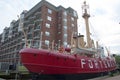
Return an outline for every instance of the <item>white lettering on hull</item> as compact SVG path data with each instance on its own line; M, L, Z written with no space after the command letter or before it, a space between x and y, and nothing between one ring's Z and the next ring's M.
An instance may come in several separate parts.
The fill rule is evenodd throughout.
M94 60L95 68L99 68L98 63L96 60Z
M89 68L93 68L93 64L91 60L88 60L88 64Z
M84 66L86 63L85 64L85 59L81 59L81 67L84 68Z
M97 60L93 59L95 60L91 59L83 59L79 60L81 61L81 68L84 69L92 69L90 70L94 69L92 70L97 69L102 69L100 70L105 69L110 68L108 69L115 67L115 61L111 60L103 59L104 60L99 60L95 59Z

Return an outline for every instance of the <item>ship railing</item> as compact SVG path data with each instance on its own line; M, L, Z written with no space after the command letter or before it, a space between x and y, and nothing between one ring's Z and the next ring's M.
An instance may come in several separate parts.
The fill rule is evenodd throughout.
M66 54L70 53L71 55L71 48L66 48L62 46L59 45L61 44L57 44L53 42L55 41L51 42L44 41L36 40L30 40L26 41L28 42L27 46L25 46L23 47L30 48L41 49L45 49L51 51L58 52ZM60 50L61 47L65 48L61 51Z
M90 48L89 49L85 48L78 48L74 47L72 48L71 49L71 54L83 56L88 57L95 57L96 53L97 55L97 50Z
M58 49L58 45L53 43L53 42L46 41L34 40L27 40L27 44L25 43L24 47L29 48L43 49L47 49L48 51L48 49L53 50L57 50Z

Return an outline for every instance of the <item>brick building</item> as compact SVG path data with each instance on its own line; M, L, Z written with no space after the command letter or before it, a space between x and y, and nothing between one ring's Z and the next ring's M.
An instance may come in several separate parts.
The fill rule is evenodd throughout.
M4 33L0 34L0 63L6 62L9 63L18 63L19 59L19 54L18 54L21 49L25 47L25 40L26 38L30 46L40 48L38 47L46 48L51 46L52 42L57 45L63 45L65 46L69 44L70 46L71 42L71 37L72 33L78 34L77 33L77 18L78 20L77 12L73 9L69 7L70 8L65 8L61 6L59 6L57 7L48 2L44 0L43 0L40 2L31 9L28 11L24 10L21 14L19 19L18 20L14 20L11 22L9 27L4 28L3 32ZM23 34L22 29L23 29L25 34ZM1 67L1 63L0 65Z

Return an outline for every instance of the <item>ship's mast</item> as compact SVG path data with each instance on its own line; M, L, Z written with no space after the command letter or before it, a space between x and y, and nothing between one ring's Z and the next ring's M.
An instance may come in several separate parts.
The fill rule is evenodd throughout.
M92 47L91 42L90 34L89 27L89 21L88 20L90 16L88 12L89 7L86 3L86 2L85 0L83 7L82 5L83 15L82 17L85 19L86 31L87 43L87 47L90 48Z

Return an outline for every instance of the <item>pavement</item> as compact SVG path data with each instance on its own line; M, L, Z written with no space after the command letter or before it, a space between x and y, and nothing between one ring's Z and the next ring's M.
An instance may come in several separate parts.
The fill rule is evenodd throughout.
M112 77L108 76L100 77L99 78L89 79L90 80L120 80L120 73L119 75L111 76Z
M119 75L111 76L97 77L99 78L87 79L88 80L120 80L120 73ZM6 79L1 79L0 77L0 80L4 80Z
M120 75L115 76L111 77L109 77L101 80L120 80Z
M0 77L0 80L4 80L6 79L1 79Z

